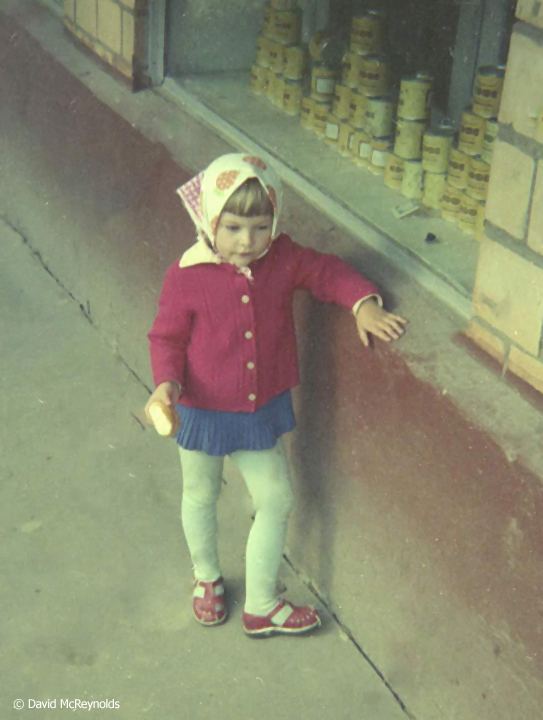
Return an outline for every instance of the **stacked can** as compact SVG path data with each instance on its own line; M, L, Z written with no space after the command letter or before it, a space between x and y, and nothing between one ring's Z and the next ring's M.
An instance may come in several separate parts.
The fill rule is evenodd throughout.
M257 95L265 96L277 107L291 116L300 114L303 97L303 82L307 61L307 50L301 44L301 14L296 8L296 0L272 0L264 5L264 19L262 29L258 36L256 58L251 70L251 89Z
M431 128L424 133L422 153L422 167L425 174L424 181L424 191L422 201L426 207L436 210L441 210L441 204L447 184L447 173L454 135L454 131L449 124L445 123L435 128Z
M431 95L433 83L433 78L425 73L420 73L416 75L404 77L401 82L398 104L398 115L396 123L396 133L394 145L394 158L390 163L391 168L404 168L402 182L400 188L403 195L413 199L422 199L424 194L424 171L422 157L423 136L429 125ZM397 172L393 175L386 173L385 182L390 186L398 186Z

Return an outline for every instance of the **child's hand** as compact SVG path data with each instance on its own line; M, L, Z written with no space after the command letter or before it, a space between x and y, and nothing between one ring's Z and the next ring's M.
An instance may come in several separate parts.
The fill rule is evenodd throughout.
M399 316L389 313L378 305L373 299L367 299L360 307L357 313L356 318L357 326L360 337L365 347L369 347L370 343L368 333L371 333L386 342L399 338L404 333L405 329L403 325L407 323L407 320Z
M178 402L180 395L180 389L177 383L167 382L159 384L150 397L145 407L145 415L150 425L154 424L149 413L149 408L154 402L159 401L169 406L174 406Z

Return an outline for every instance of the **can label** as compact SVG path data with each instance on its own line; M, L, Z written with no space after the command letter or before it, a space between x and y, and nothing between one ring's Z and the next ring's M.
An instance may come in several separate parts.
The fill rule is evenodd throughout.
M397 123L397 128L394 152L397 155L407 160L416 160L422 158L422 143L423 135L427 127L427 121L411 121L398 118Z
M467 177L470 157L458 149L451 150L448 169L449 175L449 184L457 188L462 189L466 187L467 183Z
M328 121L326 127L326 136L328 139L337 140L339 136L339 126L337 123Z
M333 95L334 91L335 84L333 79L321 78L316 79L316 88L317 92L322 94L329 95Z
M486 122L485 118L479 116L470 111L465 111L462 115L462 122L458 146L461 151L469 155L479 155L482 149L486 127Z

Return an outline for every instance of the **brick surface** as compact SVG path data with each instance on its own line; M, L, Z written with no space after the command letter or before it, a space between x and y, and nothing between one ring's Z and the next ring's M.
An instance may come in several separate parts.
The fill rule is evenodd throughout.
M121 54L122 47L121 12L121 8L111 0L98 0L98 37L102 43L112 50L115 54Z
M475 314L493 327L500 331L531 354L538 355L543 321L543 270L497 243L485 238L481 246L477 271L473 301Z
M463 333L472 340L487 353L503 364L505 356L506 348L505 344L502 339L495 335L475 319L473 319L468 327Z
M507 64L503 95L498 119L505 124L512 123L515 130L530 138L535 138L536 130L536 122L534 118L543 107L543 45L539 45L533 40L523 35L513 32Z
M527 355L517 348L513 346L511 348L507 366L509 371L520 377L539 391L543 393L543 363L536 359Z
M543 3L539 0L518 0L516 11L516 14L518 18L539 28L543 28Z
M533 175L535 168L535 162L532 158L508 143L495 139L490 178L486 218L492 223L505 230L517 239L523 240L525 236Z
M528 238L528 244L531 249L543 255L543 161L539 161L530 217L529 221Z
M96 0L77 0L76 5L76 24L83 30L95 38L97 37L97 21Z
M65 16L66 16L73 21L75 21L75 0L64 0L64 10Z
M134 16L129 12L125 11L123 12L122 27L122 54L124 59L130 64L132 63L132 58L134 51L134 37L135 29Z

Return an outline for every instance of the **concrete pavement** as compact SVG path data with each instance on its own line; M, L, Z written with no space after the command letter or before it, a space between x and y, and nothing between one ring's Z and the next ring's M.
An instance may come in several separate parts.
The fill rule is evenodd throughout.
M407 715L377 672L322 607L324 626L314 635L298 638L281 637L257 641L244 636L241 626L244 586L244 547L252 517L244 485L229 481L220 500L221 549L231 613L226 625L205 630L191 617L191 565L180 524L181 476L175 444L142 427L135 417L147 399L146 389L115 354L66 290L48 273L18 232L0 221L0 337L1 424L0 587L2 652L0 658L0 718L54 718L62 714L61 701L117 701L118 709L76 709L78 716L157 720L215 718L245 720L290 718L380 720L399 720ZM291 600L312 603L316 598L285 563L280 577ZM50 702L49 708L29 707L29 701ZM14 701L23 700L24 709L14 710Z

